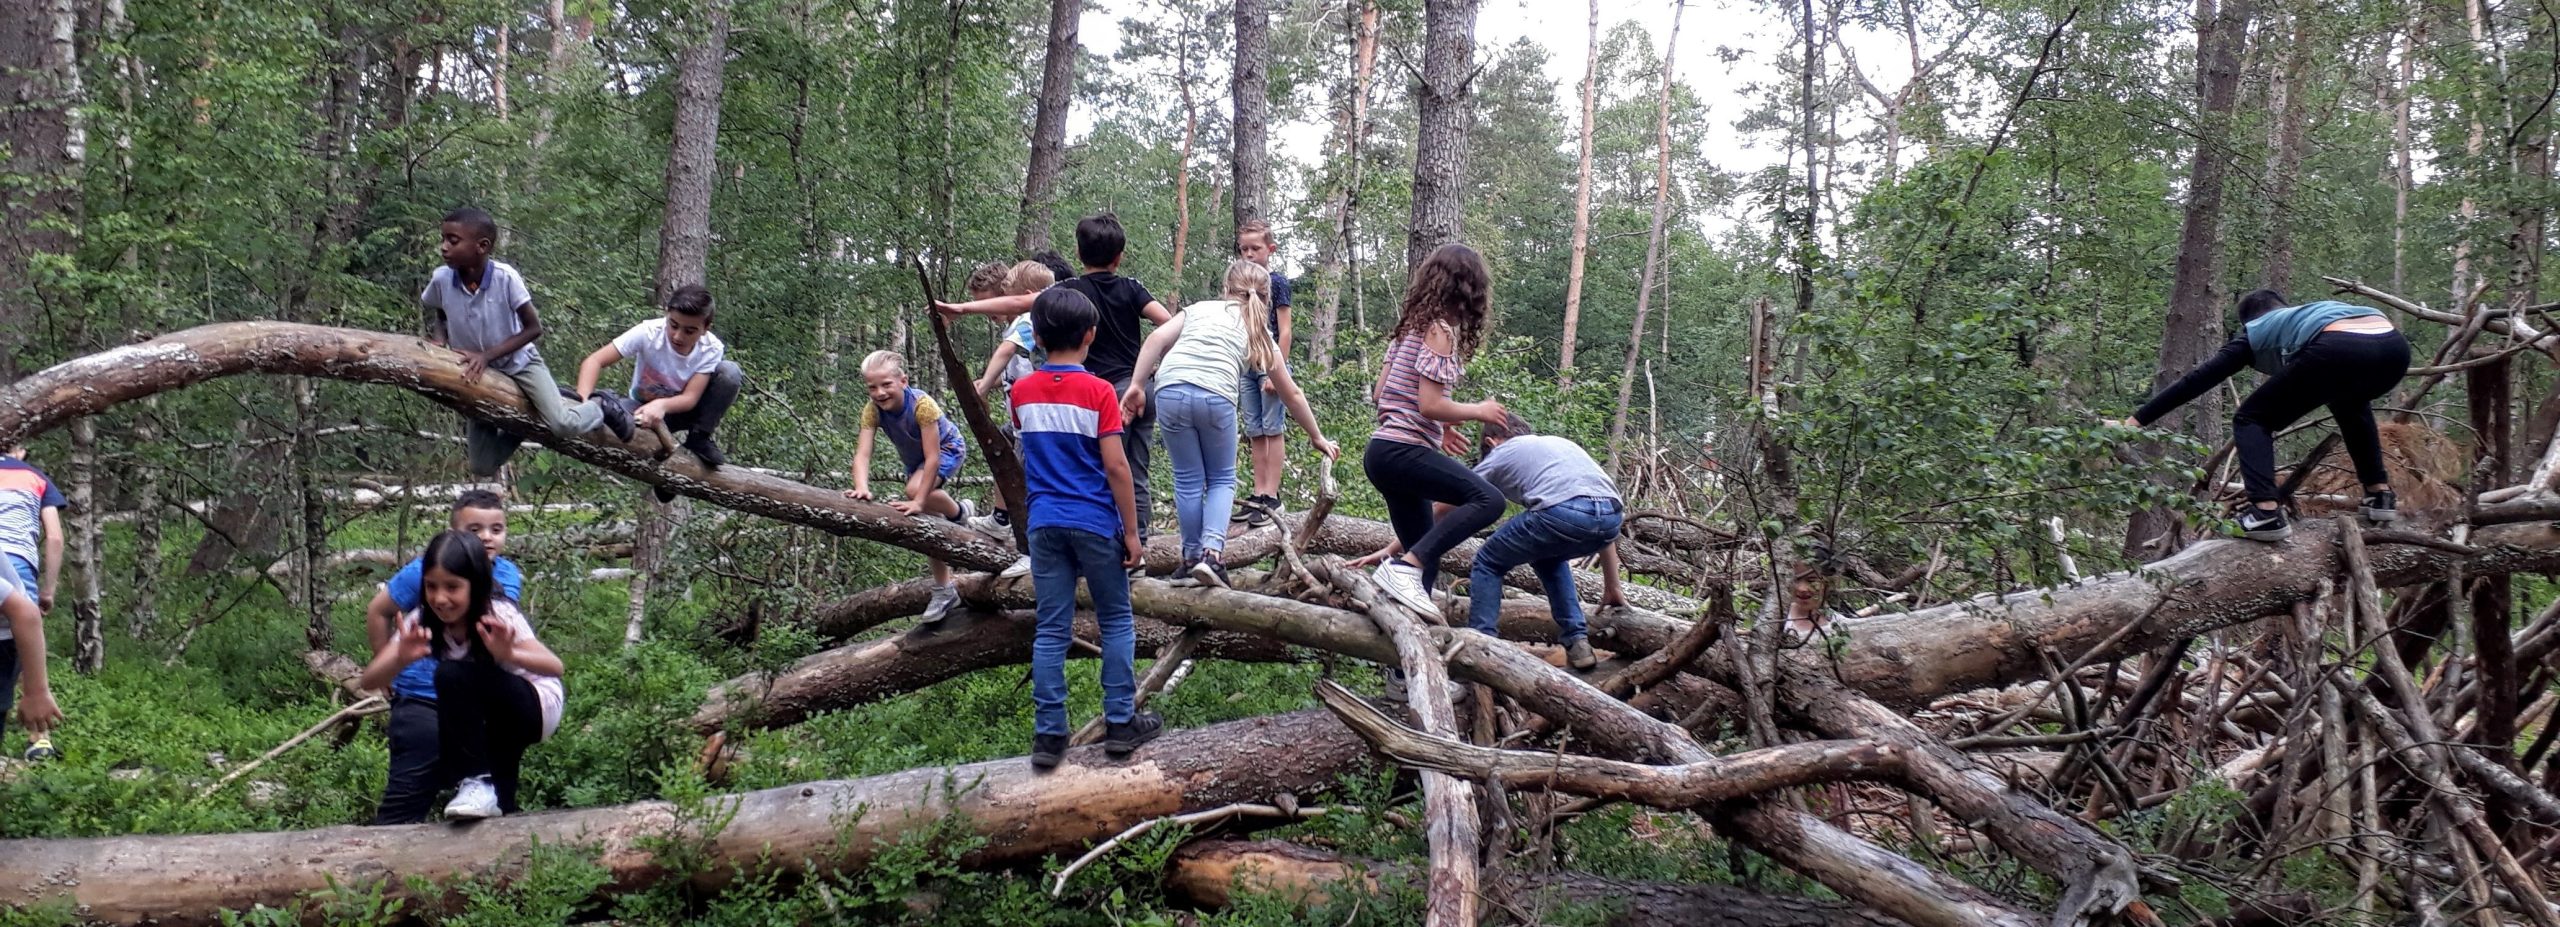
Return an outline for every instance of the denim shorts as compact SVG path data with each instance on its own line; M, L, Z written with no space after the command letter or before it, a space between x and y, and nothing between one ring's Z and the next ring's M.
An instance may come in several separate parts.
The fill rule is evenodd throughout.
M1261 388L1268 375L1248 369L1241 376L1239 387L1238 419L1239 429L1246 438L1274 437L1285 433L1288 422L1287 403L1277 392L1266 392Z

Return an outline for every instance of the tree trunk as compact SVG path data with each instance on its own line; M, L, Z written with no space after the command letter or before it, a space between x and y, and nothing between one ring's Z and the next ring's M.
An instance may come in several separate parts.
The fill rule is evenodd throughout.
M1191 31L1187 21L1180 28L1176 57L1176 81L1184 113L1184 133L1176 168L1175 199L1177 216L1174 230L1171 285L1169 292L1176 307L1185 305L1179 294L1186 278L1187 248L1192 214L1189 205L1189 170L1197 133L1197 108L1190 77L1191 53Z
M711 238L711 211L730 19L728 4L720 1L695 12L701 19L691 24L690 40L678 54L672 138L664 173L665 206L659 245L654 300L661 305L676 287L705 282Z
M1418 125L1407 249L1407 276L1438 246L1460 240L1463 234L1463 202L1469 128L1475 117L1472 95L1474 33L1479 0L1425 0L1426 24L1424 59L1417 93Z
M1054 192L1063 163L1066 123L1073 86L1081 0L1051 0L1051 15L1031 141L1031 149L1015 242L1017 255L1027 255L1049 247Z
M1367 128L1368 96L1376 57L1379 13L1374 0L1364 0L1356 6L1346 5L1345 12L1352 38L1352 71L1345 100L1337 90L1335 143L1330 146L1341 177L1328 210L1333 225L1321 249L1319 281L1325 289L1314 327L1313 358L1320 370L1330 371L1334 365L1344 290L1358 290L1357 245L1354 234L1361 174L1361 144ZM1359 323L1365 326L1365 315L1355 307Z
M1670 106L1675 81L1673 64L1680 21L1685 9L1685 0L1675 0L1673 16L1662 62L1662 82L1657 104L1657 186L1635 310L1613 415L1609 443L1609 465L1611 473L1623 478L1626 472L1622 452L1637 364L1646 334L1646 322L1665 236L1671 191L1670 168L1672 138L1669 125ZM1577 221L1587 233L1587 215ZM1586 140L1586 174L1588 153Z
M543 71L541 93L537 95L538 107L534 129L530 140L532 149L538 153L547 147L555 124L557 100L563 93L573 49L570 20L566 7L566 0L545 0L545 21L549 31L548 54Z
M94 419L83 418L71 427L71 482L68 500L72 521L71 527L72 548L69 559L77 575L78 586L71 603L75 626L74 668L79 672L93 674L103 668L104 653L102 625L103 575L104 561L100 516L95 488L100 475Z
M1589 12L1587 63L1581 90L1581 114L1578 147L1575 210L1570 242L1570 258L1568 280L1564 303L1558 370L1559 381L1570 386L1578 338L1578 327L1589 240L1593 145L1595 127L1597 71L1600 54L1601 13L1598 0L1591 0ZM1665 66L1667 85L1670 68L1666 57Z
M1270 173L1266 141L1270 107L1268 92L1269 24L1265 0L1234 0L1234 31L1236 42L1232 82L1233 112L1233 222L1229 234L1249 221L1268 218Z
M11 178L11 191L0 199L0 218L11 231L0 239L0 384L15 380L26 342L47 302L34 269L38 255L69 253L74 242L73 220L79 207L79 177L85 158L85 139L79 112L81 89L75 38L80 4L74 0L15 0L0 15L0 102L0 176Z
M2310 80L2309 63L2313 38L2310 16L2298 11L2291 14L2292 27L2282 64L2270 86L2270 95L2277 97L2274 151L2268 175L2269 198L2266 263L2259 278L2262 287L2290 293L2295 251L2293 225L2301 211L2294 206L2298 194L2297 180L2304 154Z
M2412 168L2411 109L2414 97L2415 63L2425 30L2425 6L2412 7L2403 35L2395 104L2393 108L2394 186L2392 292L2406 293L2405 264L2409 198L2414 182Z
M2222 339L2224 314L2214 288L2220 272L2219 218L2231 156L2226 140L2237 101L2241 54L2255 0L2225 0L2205 20L2209 28L2198 44L2201 140L2195 145L2166 321L2151 392L2157 393L2210 355ZM2210 447L2225 430L2219 394L2210 393L2155 424L2199 436ZM2166 506L2138 511L2128 522L2126 554L2139 560L2175 547L2158 544L2175 522ZM2209 11L2213 0L2202 0Z

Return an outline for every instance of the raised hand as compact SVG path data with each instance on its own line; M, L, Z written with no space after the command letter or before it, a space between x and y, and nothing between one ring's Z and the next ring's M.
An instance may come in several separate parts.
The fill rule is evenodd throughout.
M433 645L433 632L420 622L410 621L403 624L396 633L392 643L399 661L405 665L427 657L431 654Z
M492 655L503 661L511 661L519 635L516 626L511 622L501 620L494 616L484 616L477 624L478 634Z

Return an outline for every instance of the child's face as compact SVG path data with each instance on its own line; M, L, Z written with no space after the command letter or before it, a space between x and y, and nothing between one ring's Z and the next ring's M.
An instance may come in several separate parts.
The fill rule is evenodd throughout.
M477 268L486 257L491 244L487 239L476 237L476 232L464 223L448 222L442 224L440 252L446 264L458 270Z
M469 533L480 540L488 556L494 558L505 553L508 533L507 514L502 508L465 508L453 512L450 527L454 530Z
M691 316L671 310L664 310L663 315L666 325L667 336L671 347L679 354L690 354L710 327L709 316Z
M1267 235L1259 233L1250 233L1239 237L1238 246L1239 257L1267 267L1274 248Z
M429 609L439 622L448 625L458 623L468 614L471 591L468 580L436 566L430 566L422 574L422 585L425 601Z
M993 287L974 287L969 290L969 295L972 300L983 300L1006 295L1000 285Z
M885 411L894 411L901 407L904 392L908 386L909 379L902 370L892 369L864 370L865 387L867 393L876 406Z

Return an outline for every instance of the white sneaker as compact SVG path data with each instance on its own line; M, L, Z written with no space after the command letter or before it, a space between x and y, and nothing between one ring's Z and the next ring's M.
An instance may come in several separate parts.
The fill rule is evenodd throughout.
M1398 560L1388 560L1373 571L1373 578L1385 593L1399 603L1428 618L1438 615L1439 609L1422 581L1420 569Z
M1012 579L1031 575L1031 562L1027 555L1019 556L1018 558L999 573L999 578L1006 579Z
M494 787L488 775L465 778L460 784L456 795L444 809L444 816L450 821L476 820L499 817L502 813Z
M946 583L935 588L922 615L923 622L929 625L942 621L959 604L960 596L955 583Z
M1010 537L1011 529L1009 523L1000 520L993 514L975 516L968 518L965 523L967 527L988 535Z

